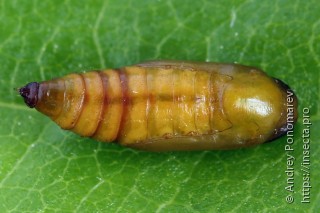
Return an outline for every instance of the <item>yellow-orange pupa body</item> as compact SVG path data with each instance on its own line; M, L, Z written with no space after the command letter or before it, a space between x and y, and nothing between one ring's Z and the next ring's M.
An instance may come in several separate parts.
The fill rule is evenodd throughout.
M252 67L233 64L205 63L198 63L182 61L153 61L116 69L112 69L75 74L38 83L33 81L19 90L28 106L33 107L50 118L64 129L70 130L82 136L91 137L104 142L116 141L122 145L140 149L153 151L184 150L230 149L260 144L278 137L286 133L288 99L296 111L297 107L297 98L287 85L279 80L267 76L264 72ZM296 121L297 113L291 118Z

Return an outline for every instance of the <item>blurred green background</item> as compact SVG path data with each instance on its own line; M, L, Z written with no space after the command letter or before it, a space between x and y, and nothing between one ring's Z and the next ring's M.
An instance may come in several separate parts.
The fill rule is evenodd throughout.
M315 212L320 209L319 175L320 133L316 132L320 127L319 101L320 31L320 3L315 0L304 1L292 0L261 1L255 0L248 1L204 0L199 1L175 0L115 0L111 1L55 0L14 1L0 0L0 212L274 212ZM152 59L173 59L238 63L260 67L270 75L282 79L293 88L299 99L299 111L300 117L304 107L309 107L312 125L311 132L311 204L301 204L303 174L301 170L302 151L302 132L303 126L301 117L295 129L294 160L294 201L291 205L286 202L286 181L287 153L284 149L286 138L281 138L275 142L248 149L225 151L151 153L135 151L112 144L102 144L62 130L47 118L33 110L27 108L14 89L31 81L39 81L64 75L71 72L124 66Z

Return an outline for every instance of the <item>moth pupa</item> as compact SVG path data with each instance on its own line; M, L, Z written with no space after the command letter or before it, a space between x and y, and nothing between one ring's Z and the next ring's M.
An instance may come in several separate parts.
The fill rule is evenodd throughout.
M276 139L287 132L287 97L291 97L294 110L294 123L297 119L297 97L287 85L279 80L268 76L262 71L256 68L235 64L227 64L203 62L171 61L152 61L116 69L111 69L74 74L42 82L32 82L19 89L20 94L28 106L35 109L49 117L63 129L70 130L82 136L91 137L99 141L108 142L116 142L122 145L138 149L153 151L231 149L252 146Z

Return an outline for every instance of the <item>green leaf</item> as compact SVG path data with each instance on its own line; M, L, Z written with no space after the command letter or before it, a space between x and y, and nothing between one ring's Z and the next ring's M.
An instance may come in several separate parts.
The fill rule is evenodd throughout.
M320 153L319 73L320 65L320 5L316 0L304 1L293 0L263 1L228 1L224 0L214 1L205 0L199 1L174 0L148 1L141 0L99 1L67 0L45 1L12 1L0 0L0 7L0 208L0 212L199 212L268 212L273 211L282 212L307 211L314 212L320 209L319 157ZM151 59L175 59L222 62L233 62L260 67L272 76L282 79L294 89L299 99L299 120L294 130L293 152L285 151L286 137L254 148L226 151L152 153L136 151L111 144L99 143L62 130L46 117L26 107L14 89L29 82L54 78L71 72L124 66ZM310 142L310 204L301 203L304 172L301 165L303 158L303 129L309 125L303 125L303 111L304 107L310 108L309 116L311 121ZM294 155L294 193L287 192L287 154ZM286 196L292 194L295 200L291 205L286 202Z

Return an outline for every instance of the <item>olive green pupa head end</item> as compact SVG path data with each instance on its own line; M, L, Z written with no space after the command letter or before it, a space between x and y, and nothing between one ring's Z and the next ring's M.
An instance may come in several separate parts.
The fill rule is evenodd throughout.
M270 142L284 135L291 129L287 128L289 127L288 123L295 124L298 118L298 109L297 111L298 105L298 101L297 97L293 91L287 84L282 81L278 79L274 78L274 80L282 91L285 93L286 97L286 102L284 102L285 106L278 123L276 129L275 127L274 132L271 136L267 142ZM290 110L291 111L293 112L291 114Z

